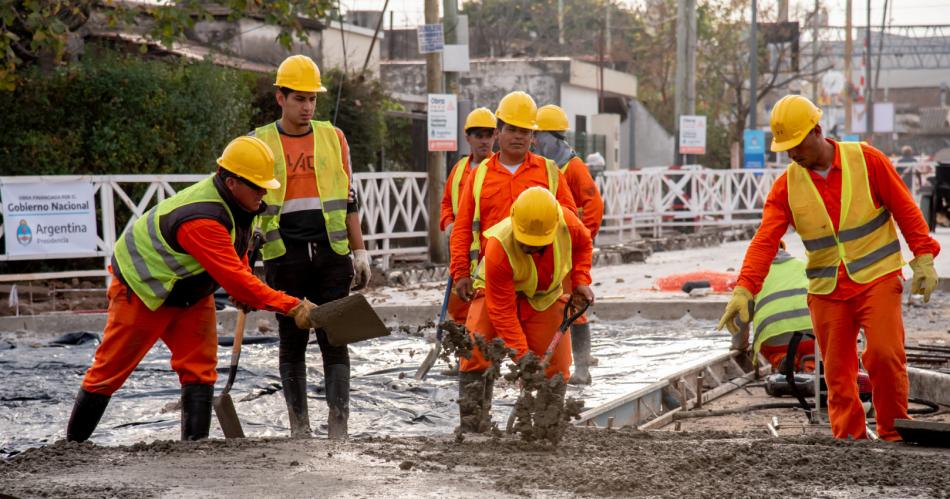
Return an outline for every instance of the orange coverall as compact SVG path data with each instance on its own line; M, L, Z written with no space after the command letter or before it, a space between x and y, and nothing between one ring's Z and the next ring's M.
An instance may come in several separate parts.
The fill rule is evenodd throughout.
M500 221L509 216L511 206L520 193L530 187L539 186L547 188L547 167L544 158L529 152L518 170L513 175L499 162L499 152L492 155L488 162L488 170L482 187L480 208L481 242L480 258L484 254L486 240L483 233ZM459 202L459 207L450 243L450 268L453 278L457 281L471 275L469 254L473 237L471 229L474 211L473 185L475 176L473 172L466 179ZM563 174L558 173L558 187L555 195L560 205L573 214L576 214L576 206L569 187Z
M452 169L449 173L446 183L441 204L440 221L440 229L444 231L448 225L455 222L456 215L452 204L453 182L457 169L462 167L467 163L464 161L459 161ZM449 296L449 301L447 307L447 312L454 321L458 323L464 323L470 307L470 303L464 301L457 295L453 289ZM471 154L468 158L469 168L463 170L459 185L460 195L472 170L479 165L471 163ZM458 203L461 204L461 196Z
M851 281L842 263L839 269L835 291L827 295L807 295L814 328L825 365L825 375L829 390L828 404L833 435L837 438L866 438L866 424L856 382L858 366L857 345L858 330L863 328L868 341L862 359L873 386L872 396L877 419L877 432L883 440L900 440L894 428L894 419L907 418L908 381L901 310L902 277L899 269L864 285ZM925 220L906 187L887 157L872 146L862 145L874 207L887 206L914 255L939 254L940 246L930 235ZM782 238L794 220L789 206L786 174L782 174L773 185L764 207L762 223L747 251L737 284L746 288L754 295L758 293ZM827 139L835 148L835 158L827 179L809 169L809 174L837 231L840 219L842 172L837 142Z
M541 312L535 310L523 295L516 294L513 279L513 271L506 253L500 241L491 238L484 249L485 289L479 291L473 300L466 324L471 335L480 334L490 343L495 337L501 337L507 346L515 350L518 359L529 351L542 358L563 319L563 311L568 299L567 294L546 310ZM573 286L588 285L592 282L590 273L593 247L589 232L574 214L564 210L564 217L571 235L572 247L572 269L569 275ZM572 360L570 336L564 335L554 352L551 362L546 371L548 378L560 373L565 381L569 379ZM551 284L554 268L553 250L548 247L544 252L531 255L537 270L537 289L547 289ZM476 347L470 359L460 359L460 372L485 371L491 365Z
M580 219L589 231L592 239L596 238L601 226L604 210L604 203L598 188L585 163L578 157L574 155L568 162L563 172L571 191L573 199L576 203Z
M109 313L102 341L95 353L93 364L85 374L81 387L87 391L110 396L119 389L157 340L161 339L171 351L171 367L177 372L181 384L214 384L216 380L217 344L215 307L213 297L209 295L190 307L161 306L153 312L117 278L113 277L108 293ZM177 241L185 251L194 257L207 271L236 301L258 309L288 313L300 300L270 288L254 276L248 267L246 255L242 260L236 253L227 229L218 222L208 219L195 219L182 224L177 233Z

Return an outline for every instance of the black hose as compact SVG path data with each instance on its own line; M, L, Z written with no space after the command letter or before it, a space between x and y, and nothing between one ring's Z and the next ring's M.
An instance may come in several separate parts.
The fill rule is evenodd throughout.
M755 404L731 409L711 410L698 410L682 412L678 412L672 416L674 420L731 415L760 410L793 408L796 409L802 409L802 405L798 402L776 402L772 403ZM939 411L939 405L931 401L920 399L909 399L910 403L927 406L923 408L909 408L908 414L918 415L931 414ZM808 404L810 410L814 408L814 403Z

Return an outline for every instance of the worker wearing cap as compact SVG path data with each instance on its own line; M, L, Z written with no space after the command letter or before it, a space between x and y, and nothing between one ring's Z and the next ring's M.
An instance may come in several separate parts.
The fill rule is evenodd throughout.
M590 271L593 247L589 232L573 213L562 207L547 188L535 186L522 191L510 208L510 215L485 232L486 241L483 258L477 267L475 285L476 293L465 325L473 337L480 335L489 343L495 338L501 338L518 361L530 352L542 359L561 323L567 299L563 285L566 279L572 286L571 298L577 306L593 302ZM460 405L461 432L483 431L491 425L474 415L487 415L491 405L492 378L485 375L490 363L476 346L470 359L460 359L460 394L471 393L473 384L486 395L477 406L472 404ZM545 373L550 378L560 374L562 382L568 378L571 361L570 335L565 335L557 346ZM558 389L563 393L567 386L563 384Z
M791 223L803 240L807 254L808 304L814 329L826 367L825 375L829 391L828 405L833 434L837 438L866 438L866 424L856 382L858 366L857 333L862 327L868 340L862 359L871 380L878 435L885 440L899 440L893 420L907 417L908 386L901 307L903 262L897 226L915 257L910 263L913 273L911 293L922 293L927 302L938 281L933 262L941 247L930 237L923 216L885 154L864 143L837 142L823 137L819 120L823 112L804 96L790 95L779 100L771 112L772 151L787 151L793 162L772 187L763 210L763 220L747 252L736 287L720 323L734 329L733 318L738 314L743 322L748 320L748 302L759 292L783 235Z
M275 151L274 171L283 187L269 192L265 199L269 206L261 218L265 241L262 251L267 282L274 287L321 304L347 296L351 290L364 288L370 279L370 260L363 244L357 204L351 185L351 167L349 149L344 133L328 122L313 120L318 93L326 92L318 67L308 56L296 55L286 58L278 68L276 80L276 100L281 109L281 118L252 132ZM288 408L291 436L299 439L311 435L307 398L306 350L309 338L308 331L301 331L294 322L278 316L279 336L279 369L284 397ZM322 355L328 408L328 434L331 439L346 438L349 409L350 360L347 347L330 345L323 329L316 329L316 336Z
M529 151L536 125L537 108L533 98L520 90L507 94L500 102L495 113L497 121L496 136L500 150L482 161L464 184L450 242L450 270L455 283L455 291L463 301L470 301L474 292L472 272L475 264L480 259L485 241L484 231L509 216L512 204L521 192L532 186L540 186L549 189L556 197L559 203L575 214L576 206L565 178L554 162L534 154Z
M484 160L491 156L495 138L496 118L489 109L482 107L476 109L469 113L464 124L465 138L470 147L470 154L462 158L454 165L447 178L441 205L440 228L451 238L463 185L471 172ZM447 310L454 321L464 325L470 303L460 299L456 293L452 293L449 298Z
M109 313L102 341L84 378L69 420L66 437L70 441L85 441L94 431L114 392L118 390L157 340L161 339L171 351L171 367L177 372L181 386L181 438L187 440L205 438L209 434L213 387L216 380L217 329L213 292L220 285L238 302L254 308L276 311L304 327L310 326L309 313L316 305L269 288L252 274L246 261L255 218L267 207L261 200L268 189L276 189L281 184L273 177L273 153L262 141L249 137L239 137L231 142L217 161L220 168L216 173L164 200L136 220L116 241L110 268L113 278L108 291Z
M555 105L545 105L538 109L537 118L538 130L535 134L535 149L537 153L555 162L566 179L577 206L578 216L591 234L592 239L596 237L602 222L604 207L603 200L588 167L566 140L566 133L569 128L568 118L563 109ZM591 363L590 344L590 328L585 314L571 325L571 335L575 368L570 380L570 384L591 384L589 369Z

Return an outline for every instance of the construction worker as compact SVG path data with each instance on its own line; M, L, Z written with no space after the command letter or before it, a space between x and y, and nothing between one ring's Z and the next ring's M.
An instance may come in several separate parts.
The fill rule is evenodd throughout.
M250 307L275 311L304 327L310 327L309 313L316 307L305 298L301 300L270 288L255 277L248 268L247 253L255 218L266 208L261 199L268 189L276 189L280 185L273 175L273 154L266 144L255 138L239 137L228 145L217 162L220 167L216 173L162 201L139 218L119 237L115 245L110 268L113 278L108 291L109 313L102 341L84 378L68 423L66 437L68 441L85 441L95 429L114 392L118 390L157 340L161 339L171 351L171 366L177 372L181 386L181 438L187 441L209 436L213 387L216 380L217 344L214 291L220 285L239 303Z
M553 161L534 154L529 151L536 125L537 108L533 99L524 92L516 91L508 94L501 100L495 112L497 127L495 134L498 141L499 151L482 161L466 181L461 195L450 241L450 270L455 282L455 293L465 302L471 301L474 292L472 273L474 267L481 257L485 241L484 231L509 216L512 204L521 192L532 186L543 186L554 193L559 203L575 214L576 206L565 178Z
M514 353L515 361L520 360L530 352L542 359L560 325L567 300L563 283L567 279L572 285L571 298L577 307L594 301L590 272L593 247L589 232L573 213L562 207L546 187L535 186L522 191L510 208L510 215L485 232L484 256L477 268L475 286L477 290L465 325L473 338L480 334L488 343L498 336ZM461 432L480 432L489 428L493 378L485 374L491 364L477 347L469 359L460 359L460 399L472 392L485 394L477 403L460 404ZM565 335L557 346L545 373L550 379L559 374L562 381L568 378L571 359L570 335ZM563 384L558 389L563 394L567 384Z
M772 187L763 210L763 220L745 256L737 285L720 322L734 332L733 318L738 314L743 322L748 322L748 302L759 292L783 235L791 223L804 241L807 257L808 301L813 327L826 367L825 375L829 391L828 405L833 435L837 438L867 438L866 424L857 386L857 333L863 327L868 345L862 359L873 386L873 402L877 418L877 432L883 440L899 440L893 420L907 417L908 382L901 311L902 269L903 263L894 220L915 257L909 264L913 270L912 293L922 293L927 302L938 281L933 262L941 247L930 237L923 216L886 156L867 144L832 141L823 137L820 122L822 111L801 95L788 95L777 102L771 113L772 151L787 151L793 162Z
M812 371L814 363L802 364L802 357L813 354L814 350L813 329L807 302L807 292L808 282L805 262L792 256L786 249L785 241L780 241L780 247L775 256L759 292L754 299L754 310L752 318L755 327L752 345L755 360L760 352L768 361L775 372L781 372L786 361L790 342L796 333L801 333L802 337L797 345L794 356L791 360L794 372ZM737 349L744 350L748 347L749 341L748 334L736 339Z
M347 296L351 289L361 289L369 282L371 262L363 244L356 199L351 186L351 167L349 149L344 133L328 122L313 120L317 95L325 91L318 66L307 56L294 55L284 60L278 69L275 83L277 104L281 107L281 119L258 128L252 133L268 144L275 152L274 172L283 187L269 192L265 199L269 206L261 219L266 241L262 251L267 282L273 287L295 295L304 296L316 303L321 304ZM288 409L292 438L303 438L311 435L307 398L307 373L305 357L309 334L287 318L278 316L279 334L279 369L283 392ZM331 439L346 438L349 412L350 361L347 346L331 346L323 329L317 329L316 334L323 360L328 416L328 434Z
M569 128L568 118L563 109L555 105L545 105L538 109L537 118L538 129L534 139L537 153L555 162L566 179L576 204L578 216L589 231L593 240L601 227L604 209L603 200L588 167L566 140L566 133ZM585 314L571 325L571 335L575 368L570 380L570 384L591 384L589 369L592 358L590 351L591 344L590 327Z
M469 113L464 124L465 138L470 147L470 154L462 158L454 165L447 178L441 205L440 227L447 237L451 236L463 186L470 173L483 161L491 155L495 140L496 117L489 109L482 107L476 109ZM454 291L450 296L447 311L454 321L463 325L469 308L469 303L460 299Z

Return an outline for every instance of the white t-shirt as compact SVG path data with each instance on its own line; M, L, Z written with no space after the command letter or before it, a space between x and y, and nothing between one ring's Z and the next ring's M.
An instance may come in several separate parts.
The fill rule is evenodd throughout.
M517 164L513 165L509 165L499 161L511 174L514 174L520 167L522 163Z
M827 179L832 169L832 167L830 167L824 170L811 170L814 171L825 179Z

